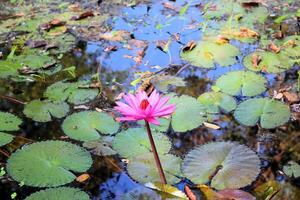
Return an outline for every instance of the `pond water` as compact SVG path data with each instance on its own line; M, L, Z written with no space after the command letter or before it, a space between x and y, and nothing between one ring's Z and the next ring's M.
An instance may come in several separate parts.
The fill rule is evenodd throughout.
M182 159L197 146L215 142L230 141L244 145L253 150L260 159L260 171L256 179L238 188L254 195L258 199L264 199L257 188L274 180L280 189L265 194L272 199L300 199L300 185L299 165L300 157L300 130L299 69L300 21L299 0L259 1L242 1L226 0L204 1L170 1L161 1L37 1L0 1L0 19L0 111L12 113L20 118L22 122L18 130L10 130L0 127L0 131L14 135L15 139L0 147L0 166L5 173L0 176L0 199L23 199L44 187L31 187L26 180L15 180L7 168L7 161L16 150L25 148L38 141L57 140L65 141L81 146L87 141L70 137L62 126L66 118L74 113L89 110L95 110L107 113L114 117L119 115L112 109L119 94L136 91L142 82L136 82L146 71L163 79L151 83L165 94L189 95L195 99L205 92L228 93L238 105L252 99L265 97L279 102L288 108L290 114L287 121L278 121L277 113L283 112L280 106L269 110L268 121L275 121L276 127L257 120L251 125L243 125L242 119L237 119L233 108L228 112L222 108L221 102L213 102L218 111L210 112L208 108L203 116L205 120L195 126L180 132L173 120L171 128L163 130L172 144L170 153ZM87 170L79 171L71 169L77 177L86 171L90 179L83 181L69 181L66 185L83 190L92 199L178 199L147 188L128 173L126 163L133 160L126 158L119 151L107 156L92 154L93 165ZM221 86L227 83L216 84L221 76L236 71L247 72L251 70L265 78L263 91L254 95L245 95L244 90L233 95ZM53 100L61 99L72 86L56 86L63 88L63 92L49 92L49 86L60 82L75 83L81 82L62 101L62 107L42 107ZM102 137L111 140L106 143L112 151L112 140L123 131L139 125L135 123L122 123L118 131ZM192 188L197 184L180 173L180 179L173 185L183 192L186 184ZM259 76L247 83L252 92L260 90ZM256 62L257 68L245 64L246 56L260 54L256 61L251 57L252 64ZM29 112L24 110L34 99L42 102L40 107L33 107ZM294 175L290 175L283 167L293 160ZM45 112L51 114L49 120L40 120L39 115L44 117ZM203 195L203 191L193 188L198 199ZM223 49L211 47L211 43L227 46ZM45 66L42 55L53 60ZM57 113L67 107L68 111L59 117ZM290 51L282 59L280 52ZM51 23L51 19L59 19L59 23ZM236 48L239 53L232 53L232 48ZM88 93L80 93L83 87ZM286 45L295 41L291 48ZM208 67L211 61L215 67ZM207 160L199 158L199 163ZM266 64L259 69L261 62ZM274 55L267 58L266 53ZM39 57L27 57L33 54ZM213 101L212 95L207 101ZM184 105L188 111L190 105ZM97 143L103 146L103 140ZM20 67L13 65L20 62ZM296 39L288 39L296 35ZM246 35L240 30L246 30ZM166 84L165 88L159 86ZM97 90L97 95L92 93Z

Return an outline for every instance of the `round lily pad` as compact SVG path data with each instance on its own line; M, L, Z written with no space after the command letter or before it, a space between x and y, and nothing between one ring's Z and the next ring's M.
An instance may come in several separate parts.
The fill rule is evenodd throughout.
M250 149L244 145L240 145L236 143L226 142L215 142L213 143L209 143L195 148L188 153L184 160L183 167L183 171L184 175L196 184L204 184L209 182L211 176L213 176L211 182L211 186L216 189L220 190L225 189L233 189L243 187L248 185L255 180L258 175L260 171L260 161L257 155Z
M271 52L261 51L257 51L245 57L243 62L246 68L247 68L253 71L259 71L271 73L280 73L285 71L289 69L294 65L294 61L287 56L287 54L283 53L278 53L278 54Z
M218 78L216 82L216 86L223 92L232 95L253 96L260 94L266 90L266 79L260 75L250 71L233 71L225 74Z
M160 180L159 173L155 164L155 161L152 153L145 153L147 154L142 154L129 161L127 168L129 175L135 180L141 183L156 182L160 182ZM170 154L166 154L164 155L160 155L159 157L167 180L169 184L174 184L180 181L181 180L175 176L180 176L180 169L182 160L180 158Z
M139 155L152 152L151 147L147 133L145 128L129 128L129 129L118 134L115 138L113 142L113 148L122 156L126 158L134 158ZM152 131L152 135L155 142L157 148L158 154L163 154L168 153L171 148L171 143L168 138L168 137L163 134L163 133L156 131ZM130 144L130 148L128 148L128 144Z
M0 110L0 131L14 131L19 130L19 126L22 124L22 120L18 117L10 113L2 112Z
M185 95L183 95L179 97L173 96L169 101L170 104L175 104L176 106L175 112L173 113L171 123L173 130L179 132L185 132L192 129L196 128L202 124L206 119L205 114L206 116L206 110L205 106L201 105L195 98Z
M7 162L7 172L13 179L19 182L23 182L25 185L39 187L53 187L63 185L71 182L77 177L71 172L84 172L89 169L92 163L92 159L89 152L82 148L69 142L59 141L45 141L43 142L39 142L28 145L18 150L10 156Z
M81 87L87 84L86 82L73 82L75 83L64 82L60 81L62 82L57 82L49 86L43 95L53 101L66 101L66 99L69 103L78 104L83 104L88 102L92 100L97 96L99 92L98 89L83 88Z
M40 100L34 100L26 104L23 112L28 118L32 118L34 121L43 122L47 122L52 120L52 117L59 118L66 116L69 111L69 106L67 103L63 102L54 102L47 100L42 101Z
M208 40L209 41L201 41L197 43L195 47L190 50L185 50L184 48L182 52L181 51L181 56L183 60L189 61L192 64L199 67L206 68L214 68L216 63L222 66L228 66L233 64L236 63L236 56L238 56L240 52L239 51L236 47L232 45L227 43L223 44L217 44L216 42Z
M252 98L254 99L249 99L245 101L238 105L234 113L235 119L242 124L248 126L253 126L260 121L261 128L271 129L281 125L285 123L289 120L290 116L290 110L288 106L281 102L273 99L265 98Z
M236 102L234 98L228 95L221 92L206 92L199 96L197 100L204 106L206 107L206 112L209 113L219 113L220 111L220 109L226 112L229 112L235 109L236 107Z
M26 200L88 200L90 199L87 193L84 192L79 189L75 188L67 187L60 187L58 188L51 188L39 191L32 194L25 199Z
M5 145L9 143L13 140L14 136L6 133L0 132L0 147Z
M113 117L107 114L108 113L93 111L85 111L77 113L76 113L69 116L65 119L62 125L63 130L66 135L73 139L83 141L87 141L96 140L100 138L101 137L99 133L99 132L103 134L113 134L117 132L119 128L119 123L115 122L113 118Z

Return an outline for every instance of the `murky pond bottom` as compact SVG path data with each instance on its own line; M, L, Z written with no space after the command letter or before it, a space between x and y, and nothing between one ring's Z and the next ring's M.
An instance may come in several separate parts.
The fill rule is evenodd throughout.
M46 122L39 122L29 118L23 113L24 104L37 99L46 102L48 97L45 93L49 86L63 80L67 82L98 80L96 87L101 89L101 94L96 96L89 101L78 105L70 100L70 96L64 100L71 105L69 113L91 110L110 112L115 104L115 98L121 93L133 92L140 85L134 82L146 71L156 74L177 76L185 82L185 86L172 81L164 92L190 96L195 98L204 93L212 91L218 78L233 71L246 71L244 60L246 56L257 51L266 51L262 43L272 39L264 37L268 33L272 35L279 31L283 32L286 36L300 34L296 27L284 31L270 26L274 17L268 17L262 30L261 23L256 30L261 34L254 42L246 43L236 38L225 39L225 43L237 47L240 52L233 57L234 63L223 66L222 62L214 62L215 68L196 67L197 64L182 59L182 52L184 47L188 47L188 52L193 50L191 41L199 41L208 36L216 36L216 32L222 29L222 25L228 23L227 18L237 18L241 15L247 15L242 11L230 10L225 6L220 8L216 5L221 1L149 1L132 3L120 1L110 7L109 2L105 1L91 2L85 2L81 6L86 10L93 10L94 5L98 5L94 12L102 11L108 15L101 23L101 27L95 25L92 19L103 15L90 16L91 21L87 23L83 20L82 24L76 24L70 28L63 35L71 33L76 36L72 46L65 51L50 55L55 58L61 69L56 73L42 76L40 72L35 72L16 76L14 75L0 79L0 111L12 113L22 118L23 122L13 141L0 149L12 154L15 150L35 141L58 140L68 141L80 145L84 144L66 136L62 128L64 118L54 118ZM205 117L210 124L198 126L183 132L169 129L163 133L170 139L172 146L170 152L180 158L184 158L188 152L197 146L219 141L230 141L245 145L254 150L261 160L261 172L255 181L242 189L253 194L258 185L274 180L286 185L281 190L291 194L292 199L300 198L299 193L300 182L298 177L291 177L283 172L283 167L290 161L299 162L300 158L299 87L299 61L289 69L280 72L268 73L268 69L259 73L267 79L266 90L254 97L272 97L289 105L292 112L290 120L279 127L269 129L256 125L251 127L242 125L236 120L233 111L227 112L206 113ZM87 172L89 179L84 181L74 181L67 185L79 188L88 193L91 199L167 199L163 194L147 188L130 177L126 169L127 160L117 154L108 156L93 155L93 165ZM20 184L7 175L0 176L0 193L1 199L19 199L23 199L41 189ZM19 46L14 43L23 34L31 34L30 30L10 30L17 38L5 33L0 29L0 49L3 59L7 59L14 46ZM184 185L196 186L184 177L180 182L174 185L179 189L184 191ZM62 9L79 9L80 5L64 2L59 5ZM238 104L250 98L239 93L235 98ZM0 154L0 160L1 168L6 166L7 156ZM287 98L287 93L298 94L298 99L291 101ZM297 1L291 3L289 9L294 10L299 9ZM120 129L138 126L134 123L129 125L124 123ZM81 84L90 89L95 89L95 85ZM22 55L22 51L17 48L15 56ZM252 5L248 5L247 14L251 13ZM270 16L273 14L274 7L269 7ZM282 25L289 25L294 23L287 20ZM210 12L216 16L211 18L206 15ZM282 10L277 11L279 17L284 14ZM3 14L5 21L11 13ZM292 16L285 16L292 21L296 18ZM30 36L33 41L41 39ZM206 53L204 59L213 55ZM69 67L75 66L75 72ZM220 13L212 13L221 9ZM198 162L206 162L200 158ZM265 60L261 59L256 65ZM217 128L211 127L213 123Z

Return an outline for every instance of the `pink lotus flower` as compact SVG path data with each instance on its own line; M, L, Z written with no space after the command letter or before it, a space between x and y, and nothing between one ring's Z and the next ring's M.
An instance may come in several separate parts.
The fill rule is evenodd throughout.
M139 91L135 96L131 94L124 95L124 99L127 104L119 101L115 103L118 105L114 108L117 110L124 116L119 118L120 121L132 121L145 120L155 125L159 125L160 124L156 117L163 117L171 115L175 109L175 104L166 105L170 97L163 97L158 94L155 89L148 98L147 93L143 91Z

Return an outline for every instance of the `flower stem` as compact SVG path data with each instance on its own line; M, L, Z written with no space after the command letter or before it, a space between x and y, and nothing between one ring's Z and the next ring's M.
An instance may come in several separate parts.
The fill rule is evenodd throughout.
M154 141L152 135L150 127L148 121L145 120L145 124L147 131L149 139L151 145L152 151L156 164L159 174L161 181L161 183L166 184L167 184L167 183L163 169L157 152Z

